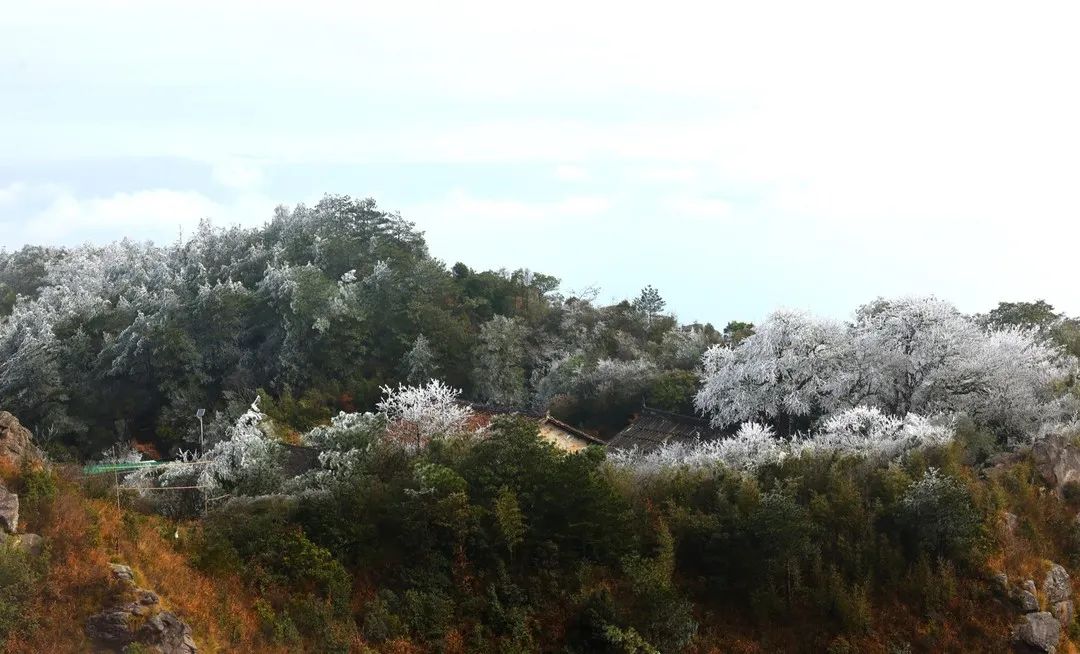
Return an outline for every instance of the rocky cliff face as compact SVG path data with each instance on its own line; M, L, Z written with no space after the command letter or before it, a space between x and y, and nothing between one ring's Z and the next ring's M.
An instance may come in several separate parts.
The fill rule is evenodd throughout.
M1075 437L1064 434L1058 434L1040 439L1033 444L1031 452L1037 470L1047 484L1052 487L1061 496L1065 485L1071 482L1080 482L1080 445Z
M22 425L16 417L6 411L0 411L0 459L16 465L20 464L25 459L39 461L41 457L37 449L33 444L31 432Z
M197 650L190 627L175 614L161 609L159 597L152 591L136 587L133 569L124 565L110 564L111 579L110 594L103 610L87 619L85 630L88 637L98 645L116 651L130 651L153 652L160 654L196 654Z

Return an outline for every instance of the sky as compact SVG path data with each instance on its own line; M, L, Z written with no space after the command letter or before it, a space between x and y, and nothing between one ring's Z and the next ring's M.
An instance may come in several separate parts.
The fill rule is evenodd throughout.
M1045 299L1068 313L1080 314L1076 259L1080 245L1080 6L1077 2L662 2L412 2L122 2L37 0L0 10L0 247L109 241L124 237L168 243L192 231L202 217L222 226L263 224L278 204L314 203L325 193L367 197L417 223L436 257L480 269L525 267L560 277L567 293L598 286L600 300L622 299L651 283L685 321L758 320L780 306L842 318L877 295L934 294L974 313L1004 300Z

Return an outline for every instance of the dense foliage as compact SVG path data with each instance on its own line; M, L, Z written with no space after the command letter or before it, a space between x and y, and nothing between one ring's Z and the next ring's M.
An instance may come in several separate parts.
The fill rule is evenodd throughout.
M995 517L1013 494L1035 492L979 479L970 466L985 445L975 424L936 425L913 415L901 421L870 407L835 414L818 431L793 441L778 440L768 425L745 424L734 438L712 444L712 454L607 455L598 447L569 455L541 439L534 419L500 416L489 428L477 430L450 390L437 382L421 388L388 388L379 413L343 413L301 438L322 452L317 468L294 478L273 467L276 426L254 408L241 419L201 474L212 496L226 491L232 498L207 516L189 552L198 567L214 575L237 569L262 599L259 609L266 639L285 648L315 643L317 651L400 651L406 642L422 651L485 652L668 652L736 648L735 631L757 642L755 651L861 651L855 643L895 643L925 651L955 648L958 631L970 635L985 612L974 609L988 600L986 560L1001 545ZM130 485L191 483L160 469L132 475ZM176 501L161 491L144 497L144 508L176 512ZM1071 553L1067 526L1055 524L1054 548ZM896 622L897 603L909 612L907 630ZM941 631L940 610L961 621ZM186 510L198 514L200 503L188 502ZM784 625L794 621L801 627L797 635Z
M662 372L695 370L705 348L723 339L712 327L677 327L654 288L646 289L638 301L597 308L586 297L559 295L557 279L525 270L477 272L460 263L449 268L429 255L422 235L398 215L379 210L374 201L328 196L313 207L282 208L260 229L216 229L205 223L189 240L163 246L128 241L74 248L26 247L14 253L0 252L0 393L5 405L59 452L66 448L80 456L94 455L116 442L134 439L154 444L161 452L198 443L197 407L208 408L207 436L218 441L260 388L266 391L268 412L303 430L326 420L337 410L372 409L385 384L422 383L436 375L477 400L544 410L554 403L568 417L601 429L619 428ZM684 404L695 389L667 384L662 391L665 405Z
M219 230L205 224L190 240L163 247L132 243L0 253L0 398L31 425L52 454L131 462L146 456L176 460L128 474L114 493L30 468L9 480L65 564L0 552L0 634L35 641L24 607L37 601L47 621L64 621L34 584L43 575L54 590L66 570L78 570L83 547L105 560L101 523L109 516L115 547L149 566L170 566L202 592L218 579L252 601L218 596L258 628L192 600L186 604L220 648L304 651L649 653L689 651L972 651L997 649L1010 612L984 581L993 565L1030 574L1037 556L1080 564L1075 485L1058 497L1039 484L1019 446L1052 432L1072 442L1079 438L1077 376L1080 324L1044 303L1003 303L985 315L968 316L937 298L880 299L859 308L847 323L781 310L758 325L679 326L651 285L632 301L602 307L579 295L561 295L557 279L525 270L482 272L433 260L412 224L365 201L329 196L313 208L280 209L263 228ZM531 411L546 411L602 433L619 428L642 402L677 413L699 410L727 435L714 441L675 441L646 452L589 448L569 454L541 437ZM168 555L148 555L149 523L170 534ZM486 421L464 398L515 410ZM205 446L198 451L197 407L209 407ZM75 594L93 586L91 574L66 581ZM1006 532L999 525L1005 509L1022 515Z
M895 300L880 299L857 309L853 322L845 324L792 311L778 311L757 327L753 334L734 347L714 346L705 354L703 387L696 397L696 407L710 414L717 425L764 419L777 423L785 435L833 412L863 405L879 408L888 415L903 416L912 412L928 415L967 415L994 429L1002 438L1029 436L1043 424L1075 415L1075 402L1061 395L1060 386L1072 384L1077 368L1073 342L1053 337L1065 334L1011 318L1004 303L985 325L936 298L903 298Z

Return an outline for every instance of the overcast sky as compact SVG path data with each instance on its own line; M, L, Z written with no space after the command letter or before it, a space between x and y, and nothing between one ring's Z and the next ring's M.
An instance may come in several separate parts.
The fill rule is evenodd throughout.
M757 319L780 305L842 317L877 295L936 293L968 311L986 310L999 300L1044 298L1070 313L1080 313L1080 2L1025 2L656 2L646 11L625 2L441 2L254 3L42 1L5 6L0 17L0 246L71 244L124 237L170 242L208 216L218 225L263 223L277 204L311 203L327 192L368 197L418 223L436 257L478 268L527 267L562 277L565 290L599 285L602 301L654 285L685 320Z

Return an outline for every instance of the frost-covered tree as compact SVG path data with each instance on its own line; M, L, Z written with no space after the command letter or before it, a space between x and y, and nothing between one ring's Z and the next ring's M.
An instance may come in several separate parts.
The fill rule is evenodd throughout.
M869 401L894 415L903 415L910 411L932 413L951 398L976 392L980 381L969 362L982 337L982 331L949 303L933 298L903 298L895 300L878 300L858 308L850 331L855 347L854 365L859 374L852 384L855 403Z
M587 382L593 393L607 402L622 402L630 400L638 404L643 400L646 391L657 375L657 368L652 362L642 359L623 361L602 358L588 374Z
M705 352L716 343L702 328L675 328L665 333L661 341L658 362L666 367L684 370L694 370L700 366Z
M283 455L281 441L268 433L268 418L259 410L258 397L229 430L228 437L216 443L203 455L182 451L178 460L164 465L140 469L126 476L124 484L131 488L146 489L143 496L161 512L174 517L202 510L208 499L229 496L255 496L280 492L284 479L281 466Z
M201 468L198 478L199 484L208 488L204 492L215 494L226 492L248 495L257 495L277 491L283 481L281 466L282 448L281 441L267 433L267 417L258 408L258 398L237 422L228 438L215 444L202 458L209 462Z
M987 329L948 303L932 298L904 298L876 301L859 308L852 323L846 326L791 312L778 312L756 328L755 333L734 347L715 346L705 354L703 384L695 402L698 409L711 415L714 424L724 425L752 419L771 420L786 434L792 417L804 418L804 425L831 412L863 405L879 408L887 415L902 416L912 413L931 416L964 413L1010 438L1035 431L1042 420L1061 420L1068 411L1064 401L1054 395L1050 384L1075 369L1075 361L1029 330L1017 327Z
M948 425L936 423L914 414L901 418L889 416L874 408L858 407L837 414L826 421L820 429L795 435L792 439L779 439L771 426L754 422L743 423L734 436L710 441L672 441L648 453L629 451L613 452L609 457L614 465L647 475L661 474L681 469L709 470L720 467L751 472L765 466L778 464L791 457L847 456L882 462L893 461L925 448L946 445L953 437L953 431Z
M878 408L861 406L835 413L824 421L819 430L807 437L796 438L790 446L793 453L798 455L819 454L838 454L857 455L883 460L894 459L916 449L945 444L952 438L953 432L950 426L940 421L936 423L916 414L908 414L902 418L885 414Z
M411 385L418 385L430 380L434 377L438 370L435 354L431 349L429 340L421 333L414 341L412 346L405 356L402 363L407 383Z
M896 300L879 300L859 308L851 332L855 354L852 366L858 373L849 388L848 404L870 403L895 416L915 412L926 415L965 413L1012 436L1034 428L1061 407L1050 396L1050 382L1064 373L1069 363L1056 348L1038 339L1034 331L1018 327L984 329L978 322L960 313L951 304L934 298L903 298Z
M455 434L465 430L473 413L471 408L460 402L460 391L452 388L436 379L423 386L382 387L384 397L377 407L386 417L390 424L390 431L405 443L418 449L434 438Z
M477 393L484 400L499 405L513 407L523 406L526 399L525 372L526 342L527 329L519 320L502 316L495 316L481 327L477 349L474 376Z
M533 407L541 411L547 410L554 398L560 395L568 396L578 393L583 381L583 371L585 367L586 360L584 355L579 353L574 355L565 355L548 362L545 366L534 371L533 385L535 390L533 403Z
M814 318L802 312L778 311L757 327L755 333L735 347L713 346L705 353L703 383L694 403L698 410L711 416L714 425L724 425L751 420L767 420L775 422L785 434L791 431L793 418L815 416L834 409L841 403L848 380L851 343L843 326L832 321Z

